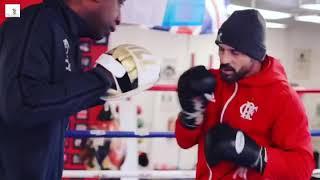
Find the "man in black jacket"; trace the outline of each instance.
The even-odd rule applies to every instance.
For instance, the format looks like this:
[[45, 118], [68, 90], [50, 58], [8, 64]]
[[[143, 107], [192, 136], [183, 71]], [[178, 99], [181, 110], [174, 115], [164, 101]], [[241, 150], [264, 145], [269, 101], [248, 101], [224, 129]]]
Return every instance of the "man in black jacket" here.
[[89, 37], [97, 40], [107, 33], [113, 32], [119, 23], [120, 15], [120, 7], [124, 0], [47, 0], [43, 3], [29, 7], [23, 10], [20, 18], [8, 19], [0, 29], [0, 164], [0, 180], [61, 180], [63, 166], [64, 135], [68, 125], [68, 117], [80, 110], [105, 103], [100, 99], [115, 82], [112, 73], [99, 65], [91, 71], [82, 72], [80, 63], [79, 42], [79, 37]]

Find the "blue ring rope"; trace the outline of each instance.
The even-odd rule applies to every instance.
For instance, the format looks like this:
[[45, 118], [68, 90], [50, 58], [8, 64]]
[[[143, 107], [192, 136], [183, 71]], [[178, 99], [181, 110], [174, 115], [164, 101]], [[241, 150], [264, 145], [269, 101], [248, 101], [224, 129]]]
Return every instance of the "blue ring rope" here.
[[172, 132], [152, 132], [144, 133], [144, 134], [136, 132], [130, 131], [114, 131], [94, 130], [88, 130], [86, 131], [67, 131], [66, 133], [66, 137], [81, 138], [103, 137], [106, 138], [175, 138], [175, 134]]
[[[115, 131], [95, 130], [89, 130], [81, 131], [71, 130], [66, 132], [66, 136], [64, 137], [75, 138], [96, 138], [100, 137], [107, 138], [175, 138], [175, 134], [172, 132], [150, 132], [143, 134], [137, 132], [129, 131]], [[315, 130], [311, 130], [311, 136], [316, 137], [320, 136], [320, 129], [313, 129]]]

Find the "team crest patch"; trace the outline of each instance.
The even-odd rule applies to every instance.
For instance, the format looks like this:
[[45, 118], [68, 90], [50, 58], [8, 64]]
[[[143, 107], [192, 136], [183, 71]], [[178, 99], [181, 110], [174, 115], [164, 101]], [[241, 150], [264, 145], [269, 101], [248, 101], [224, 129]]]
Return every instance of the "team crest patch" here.
[[254, 103], [247, 101], [247, 102], [243, 104], [240, 108], [241, 119], [242, 118], [248, 120], [252, 120], [252, 118], [255, 112], [256, 113], [258, 109], [258, 108]]

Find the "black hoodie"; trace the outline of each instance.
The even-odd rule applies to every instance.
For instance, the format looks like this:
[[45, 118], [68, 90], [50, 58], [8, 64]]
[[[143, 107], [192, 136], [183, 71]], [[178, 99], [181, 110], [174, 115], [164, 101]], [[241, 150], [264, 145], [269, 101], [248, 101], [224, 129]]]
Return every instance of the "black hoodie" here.
[[63, 166], [64, 135], [68, 125], [68, 117], [81, 110], [102, 103], [99, 97], [104, 95], [110, 83], [101, 77], [94, 71], [82, 72], [80, 67], [79, 37], [90, 37], [86, 23], [75, 13], [66, 6], [62, 0], [48, 0], [41, 4], [32, 6], [22, 10], [20, 18], [8, 19], [0, 29], [0, 180], [61, 180]]

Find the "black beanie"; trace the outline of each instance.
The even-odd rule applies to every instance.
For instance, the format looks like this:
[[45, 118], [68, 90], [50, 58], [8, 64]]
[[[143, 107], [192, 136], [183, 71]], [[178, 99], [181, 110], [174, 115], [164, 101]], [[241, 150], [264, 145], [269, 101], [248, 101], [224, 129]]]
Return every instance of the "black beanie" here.
[[264, 19], [260, 13], [256, 10], [252, 9], [242, 10], [233, 12], [231, 16], [223, 23], [218, 32], [217, 38], [215, 42], [217, 44], [224, 44], [228, 45], [232, 47], [238, 51], [243, 53], [256, 60], [263, 61], [266, 54], [265, 38], [266, 24]]

